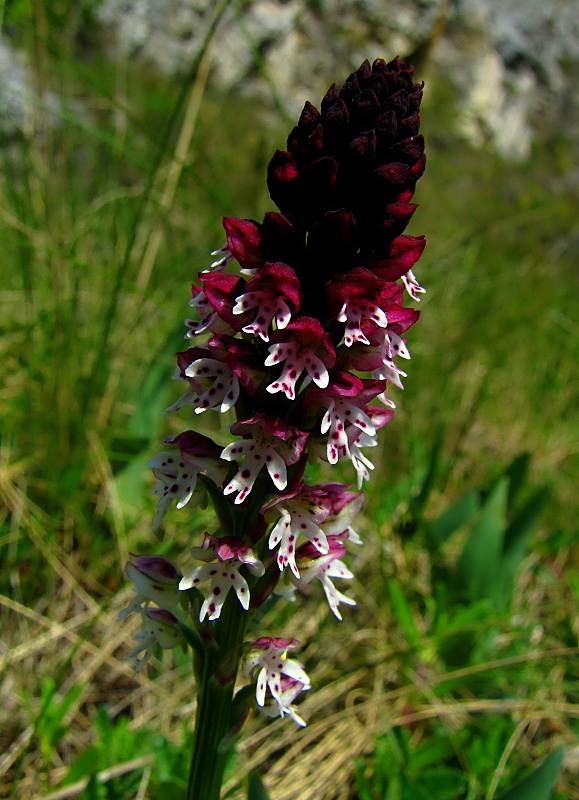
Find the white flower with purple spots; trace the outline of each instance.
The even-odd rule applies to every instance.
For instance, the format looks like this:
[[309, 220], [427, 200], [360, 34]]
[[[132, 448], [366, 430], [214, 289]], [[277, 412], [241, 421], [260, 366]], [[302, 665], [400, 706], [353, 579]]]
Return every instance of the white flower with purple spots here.
[[287, 326], [299, 305], [299, 281], [293, 269], [284, 263], [272, 263], [265, 265], [258, 275], [247, 282], [246, 291], [238, 295], [232, 310], [234, 315], [250, 314], [252, 319], [251, 323], [243, 325], [242, 331], [261, 338], [265, 342], [269, 342], [269, 330], [275, 320], [277, 329], [281, 330]]
[[344, 334], [344, 342], [347, 347], [351, 346], [356, 342], [369, 343], [362, 330], [361, 324], [363, 319], [369, 319], [384, 329], [388, 323], [386, 315], [382, 309], [377, 305], [366, 299], [358, 297], [354, 297], [350, 300], [346, 300], [343, 305], [337, 316], [338, 321], [346, 323]]
[[154, 476], [158, 479], [152, 494], [160, 497], [155, 514], [152, 527], [153, 531], [157, 530], [161, 524], [172, 502], [177, 501], [176, 506], [179, 510], [188, 504], [193, 497], [196, 487], [199, 470], [187, 463], [173, 452], [164, 451], [149, 459], [146, 465], [152, 469]]
[[219, 271], [203, 272], [198, 276], [203, 288], [194, 285], [192, 289], [193, 297], [188, 303], [195, 308], [200, 318], [199, 320], [185, 320], [186, 324], [190, 329], [186, 337], [192, 338], [204, 333], [210, 332], [217, 335], [233, 333], [240, 330], [247, 321], [247, 317], [243, 314], [240, 316], [233, 313], [233, 308], [236, 298], [244, 288], [245, 282], [240, 276]]
[[345, 536], [328, 536], [329, 550], [327, 554], [322, 555], [309, 542], [299, 547], [296, 557], [300, 575], [299, 579], [290, 574], [290, 580], [297, 589], [302, 589], [316, 578], [320, 580], [330, 607], [332, 611], [338, 619], [342, 619], [338, 604], [342, 603], [352, 606], [356, 605], [356, 601], [340, 592], [333, 583], [332, 578], [351, 580], [354, 576], [341, 560], [346, 551], [343, 541]]
[[192, 362], [184, 371], [185, 376], [196, 380], [199, 386], [208, 388], [198, 394], [192, 402], [195, 412], [199, 414], [209, 408], [220, 406], [220, 411], [224, 413], [233, 407], [239, 396], [239, 380], [227, 364], [212, 358], [199, 358]]
[[328, 408], [321, 422], [321, 434], [328, 434], [327, 455], [329, 464], [336, 464], [339, 458], [340, 448], [348, 448], [348, 434], [347, 429], [354, 425], [361, 432], [371, 437], [376, 433], [370, 417], [354, 403], [344, 398], [336, 398], [329, 401]]
[[204, 496], [202, 492], [196, 491], [198, 475], [204, 473], [220, 486], [225, 476], [226, 465], [219, 459], [220, 449], [211, 439], [193, 431], [187, 431], [177, 436], [169, 437], [166, 441], [179, 447], [179, 455], [169, 451], [165, 451], [151, 458], [147, 463], [158, 480], [152, 494], [160, 497], [153, 522], [153, 530], [158, 530], [172, 502], [177, 500], [177, 509], [182, 508], [194, 498], [198, 500]]
[[312, 381], [320, 388], [328, 387], [329, 380], [329, 369], [335, 364], [335, 353], [328, 336], [317, 319], [308, 317], [302, 317], [287, 326], [282, 338], [278, 334], [276, 342], [269, 347], [269, 355], [265, 361], [265, 367], [273, 366], [285, 362], [281, 375], [266, 387], [269, 393], [283, 392], [290, 400], [294, 400], [296, 395], [296, 384], [304, 372], [306, 373], [302, 382], [302, 389]]
[[253, 643], [244, 657], [243, 668], [244, 674], [248, 676], [257, 668], [261, 668], [257, 677], [256, 698], [258, 705], [263, 708], [273, 702], [280, 716], [288, 714], [300, 725], [306, 725], [302, 719], [290, 711], [290, 707], [299, 692], [310, 689], [310, 680], [301, 663], [296, 660], [287, 658], [287, 651], [296, 647], [300, 643], [295, 639], [289, 639], [266, 637], [262, 637]]
[[317, 487], [308, 487], [301, 482], [290, 493], [277, 497], [262, 508], [262, 513], [267, 514], [270, 510], [279, 513], [279, 519], [270, 532], [268, 545], [270, 549], [278, 548], [276, 558], [279, 569], [283, 570], [287, 565], [298, 578], [299, 574], [295, 560], [295, 555], [298, 539], [303, 536], [309, 541], [322, 553], [329, 552], [325, 533], [321, 526], [331, 512], [331, 504], [326, 494]]
[[268, 545], [271, 550], [277, 547], [276, 561], [281, 572], [288, 566], [297, 579], [301, 578], [296, 561], [296, 555], [300, 538], [305, 538], [322, 556], [329, 552], [328, 536], [337, 541], [348, 540], [356, 544], [362, 544], [361, 539], [350, 525], [363, 503], [363, 493], [347, 492], [347, 486], [339, 484], [323, 484], [310, 487], [300, 483], [291, 492], [276, 498], [263, 506], [262, 511], [268, 521], [275, 510], [281, 516], [270, 532]]
[[187, 335], [189, 339], [200, 334], [210, 329], [216, 318], [217, 313], [202, 290], [197, 289], [195, 296], [188, 301], [188, 305], [194, 308], [199, 318], [198, 320], [190, 319], [186, 319], [185, 323], [189, 330]]
[[356, 343], [371, 344], [363, 328], [369, 323], [385, 329], [389, 322], [389, 311], [393, 306], [393, 299], [397, 290], [395, 284], [387, 283], [370, 270], [358, 267], [343, 275], [335, 276], [328, 289], [329, 296], [336, 309], [336, 317], [339, 322], [345, 322], [344, 343], [348, 348]]
[[231, 425], [231, 433], [246, 435], [250, 437], [229, 444], [222, 451], [221, 458], [230, 461], [243, 459], [240, 469], [224, 488], [223, 493], [227, 495], [237, 492], [234, 503], [240, 505], [251, 491], [259, 473], [265, 467], [275, 487], [281, 491], [287, 486], [287, 466], [296, 463], [299, 459], [304, 448], [307, 435], [280, 419], [268, 417], [262, 413], [248, 420]]
[[[320, 432], [326, 435], [325, 460], [334, 465], [341, 458], [352, 458], [359, 475], [359, 464], [366, 462], [366, 467], [371, 468], [371, 464], [356, 451], [356, 462], [352, 456], [351, 445], [372, 446], [376, 443], [376, 429], [386, 423], [392, 414], [391, 410], [380, 412], [380, 416], [375, 415], [376, 409], [365, 404], [384, 391], [385, 381], [360, 379], [349, 373], [340, 372], [335, 374], [333, 382], [326, 388], [310, 391], [305, 398], [308, 405], [315, 409], [324, 406], [326, 410], [320, 424]], [[319, 446], [313, 445], [315, 449], [319, 452]]]
[[277, 297], [271, 292], [267, 290], [246, 292], [237, 298], [237, 302], [233, 309], [233, 314], [241, 314], [255, 309], [256, 311], [253, 322], [243, 327], [243, 331], [260, 337], [265, 342], [269, 342], [269, 330], [274, 320], [278, 329], [286, 328], [291, 319], [291, 311], [288, 305], [282, 297]]
[[426, 289], [419, 284], [412, 270], [409, 270], [406, 274], [402, 276], [402, 280], [406, 289], [413, 300], [420, 301], [419, 294], [425, 293]]
[[205, 533], [203, 546], [192, 548], [191, 553], [195, 560], [206, 562], [182, 578], [178, 587], [182, 591], [196, 587], [207, 581], [211, 581], [210, 590], [200, 610], [199, 621], [203, 622], [207, 615], [210, 621], [218, 619], [229, 591], [233, 588], [243, 609], [248, 610], [250, 601], [250, 593], [248, 584], [244, 576], [238, 572], [244, 565], [253, 576], [260, 577], [264, 574], [264, 567], [251, 548], [239, 539], [232, 537], [215, 537]]

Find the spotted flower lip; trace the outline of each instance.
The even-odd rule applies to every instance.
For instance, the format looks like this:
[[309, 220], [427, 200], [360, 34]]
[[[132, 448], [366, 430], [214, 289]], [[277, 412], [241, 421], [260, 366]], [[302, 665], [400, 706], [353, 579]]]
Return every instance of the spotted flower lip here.
[[188, 337], [193, 337], [200, 334], [208, 332], [216, 334], [230, 334], [238, 332], [247, 321], [247, 315], [234, 314], [233, 309], [236, 297], [242, 293], [245, 285], [244, 279], [237, 275], [219, 271], [200, 274], [199, 279], [203, 284], [203, 288], [193, 285], [192, 289], [193, 299], [189, 302], [197, 311], [200, 317], [200, 321], [186, 320], [186, 324], [190, 329]]
[[275, 501], [281, 518], [271, 530], [269, 538], [269, 549], [278, 547], [276, 559], [280, 571], [288, 566], [295, 575], [299, 578], [299, 571], [295, 561], [296, 544], [300, 536], [305, 537], [320, 553], [327, 553], [329, 548], [325, 533], [321, 525], [328, 513], [327, 509], [309, 502], [309, 496], [307, 490], [302, 489], [302, 493]]
[[251, 491], [259, 473], [265, 467], [275, 487], [281, 491], [287, 486], [287, 467], [297, 463], [304, 449], [308, 434], [278, 418], [270, 417], [260, 412], [247, 420], [235, 423], [231, 427], [231, 432], [236, 435], [242, 435], [246, 438], [227, 445], [221, 453], [221, 458], [231, 461], [243, 458], [243, 463], [238, 472], [223, 489], [225, 495], [237, 493], [234, 503], [240, 505]]
[[219, 407], [222, 412], [229, 410], [237, 401], [239, 394], [239, 380], [227, 363], [226, 358], [221, 358], [219, 353], [211, 352], [207, 348], [195, 347], [183, 352], [177, 353], [178, 373], [177, 377], [189, 383], [189, 387], [181, 397], [167, 409], [167, 413], [178, 410], [185, 405], [192, 405], [196, 413], [201, 413], [207, 409]]
[[179, 400], [167, 409], [167, 412], [175, 411], [186, 405], [192, 405], [196, 414], [212, 408], [218, 408], [224, 413], [234, 406], [238, 399], [241, 386], [251, 395], [255, 393], [264, 374], [265, 370], [255, 346], [251, 343], [223, 334], [213, 336], [205, 347], [193, 347], [183, 352], [177, 353], [178, 373], [176, 377], [189, 383], [189, 387]]
[[152, 526], [153, 532], [159, 528], [171, 503], [177, 499], [177, 508], [181, 508], [191, 501], [195, 494], [199, 470], [194, 468], [181, 459], [172, 451], [164, 451], [149, 459], [147, 464], [152, 470], [157, 482], [152, 494], [160, 497]]
[[264, 342], [269, 342], [269, 332], [274, 320], [278, 329], [282, 329], [286, 327], [300, 305], [301, 300], [300, 283], [293, 269], [285, 263], [266, 263], [257, 276], [248, 281], [244, 292], [239, 294], [236, 298], [236, 303], [232, 310], [233, 315], [251, 315], [252, 319], [250, 323], [243, 326], [242, 331], [260, 337]]
[[343, 620], [339, 608], [340, 603], [352, 606], [356, 605], [356, 601], [340, 592], [333, 583], [332, 578], [351, 579], [355, 576], [341, 560], [347, 551], [343, 541], [348, 537], [343, 533], [338, 536], [328, 536], [328, 553], [322, 554], [308, 542], [300, 546], [296, 554], [296, 559], [299, 570], [299, 578], [292, 574], [289, 579], [299, 590], [317, 578], [321, 582], [331, 610], [338, 619]]
[[398, 356], [407, 359], [411, 357], [402, 334], [419, 318], [419, 312], [412, 309], [401, 309], [400, 313], [396, 309], [389, 312], [389, 322], [387, 328], [381, 328], [371, 323], [362, 323], [362, 330], [368, 343], [357, 342], [352, 345], [344, 356], [342, 362], [343, 367], [363, 372], [372, 372], [387, 363], [391, 363], [394, 358]]
[[345, 345], [349, 347], [356, 342], [369, 343], [363, 329], [364, 322], [369, 322], [381, 328], [388, 327], [391, 312], [397, 308], [392, 299], [398, 294], [396, 285], [385, 281], [366, 268], [357, 267], [344, 275], [336, 276], [328, 288], [329, 303], [335, 306], [338, 321], [346, 323], [344, 334]]
[[253, 396], [259, 387], [265, 371], [256, 347], [252, 342], [225, 335], [213, 336], [208, 343], [208, 350], [213, 358], [225, 361], [239, 381], [240, 385], [247, 391], [249, 395]]
[[[284, 677], [294, 682], [293, 689], [297, 683], [301, 684], [299, 692], [310, 688], [310, 680], [301, 663], [295, 660], [287, 658], [287, 651], [296, 647], [300, 643], [295, 639], [288, 639], [269, 637], [262, 637], [251, 644], [244, 657], [243, 670], [246, 675], [250, 675], [253, 670], [261, 667], [257, 678], [256, 693], [256, 699], [259, 706], [264, 707], [266, 700], [266, 694], [269, 690], [271, 698], [276, 704], [281, 716], [289, 712], [288, 703], [288, 697], [283, 697], [284, 690], [288, 688], [288, 684], [284, 682]], [[292, 696], [290, 703], [295, 699], [297, 693]], [[302, 719], [298, 724], [304, 724]]]
[[282, 717], [287, 714], [295, 723], [301, 727], [305, 727], [307, 723], [298, 713], [296, 707], [293, 702], [302, 691], [307, 691], [311, 688], [310, 685], [305, 685], [301, 682], [282, 674], [281, 679], [281, 693], [277, 701], [272, 696], [269, 700], [266, 696], [262, 710], [268, 717]]
[[262, 512], [269, 517], [275, 510], [279, 514], [279, 518], [269, 534], [269, 549], [277, 548], [276, 560], [280, 571], [289, 566], [296, 578], [300, 577], [296, 556], [299, 540], [304, 537], [321, 555], [329, 553], [328, 537], [339, 535], [361, 545], [360, 538], [350, 525], [363, 502], [363, 493], [346, 492], [347, 487], [339, 484], [324, 484], [310, 487], [300, 482], [293, 490], [273, 499], [262, 508]]
[[281, 375], [266, 387], [269, 393], [283, 392], [291, 400], [295, 399], [297, 382], [305, 371], [305, 377], [302, 383], [302, 389], [312, 381], [320, 388], [325, 388], [329, 382], [329, 371], [334, 365], [336, 360], [335, 351], [330, 337], [317, 319], [309, 317], [302, 317], [288, 324], [283, 332], [277, 331], [272, 338], [273, 343], [269, 348], [269, 354], [264, 363], [267, 368], [285, 362]]
[[177, 508], [182, 508], [195, 497], [199, 500], [199, 495], [196, 491], [198, 475], [203, 472], [219, 486], [225, 477], [227, 467], [225, 463], [220, 461], [220, 449], [210, 438], [193, 431], [186, 431], [178, 435], [168, 437], [166, 443], [178, 445], [179, 455], [169, 451], [164, 451], [150, 459], [147, 464], [152, 470], [158, 482], [152, 494], [160, 497], [153, 523], [153, 530], [158, 530], [171, 503], [177, 499]]
[[191, 551], [193, 558], [205, 563], [183, 577], [179, 584], [179, 590], [184, 591], [197, 586], [209, 580], [211, 581], [210, 593], [203, 603], [199, 615], [199, 621], [203, 622], [207, 614], [210, 621], [218, 619], [229, 591], [233, 587], [240, 603], [244, 609], [248, 611], [250, 600], [250, 592], [246, 579], [238, 572], [243, 565], [255, 576], [259, 577], [264, 574], [264, 567], [250, 547], [241, 540], [234, 537], [216, 537], [205, 533], [204, 544], [200, 547], [193, 547]]
[[358, 378], [348, 373], [336, 373], [335, 381], [326, 388], [314, 390], [306, 396], [305, 401], [309, 404], [327, 409], [321, 421], [320, 432], [327, 435], [327, 459], [330, 464], [336, 464], [341, 455], [349, 458], [349, 436], [352, 432], [352, 427], [357, 428], [359, 433], [372, 437], [376, 430], [366, 410], [366, 402], [384, 391], [385, 385], [384, 381], [376, 381]]

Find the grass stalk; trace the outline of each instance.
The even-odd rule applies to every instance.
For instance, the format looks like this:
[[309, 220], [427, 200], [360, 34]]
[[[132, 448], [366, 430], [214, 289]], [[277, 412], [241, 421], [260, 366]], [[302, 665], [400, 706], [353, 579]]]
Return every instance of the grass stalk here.
[[107, 360], [107, 350], [118, 308], [118, 301], [121, 288], [127, 276], [132, 260], [140, 226], [142, 222], [164, 159], [173, 137], [176, 126], [191, 87], [195, 84], [205, 55], [216, 33], [219, 23], [232, 0], [220, 0], [196, 58], [189, 73], [183, 82], [181, 91], [174, 105], [148, 175], [146, 185], [134, 216], [125, 248], [123, 258], [116, 272], [114, 284], [111, 288], [110, 298], [104, 313], [100, 340], [96, 348], [96, 353], [81, 404], [81, 413], [85, 415], [92, 395], [93, 389], [105, 367]]

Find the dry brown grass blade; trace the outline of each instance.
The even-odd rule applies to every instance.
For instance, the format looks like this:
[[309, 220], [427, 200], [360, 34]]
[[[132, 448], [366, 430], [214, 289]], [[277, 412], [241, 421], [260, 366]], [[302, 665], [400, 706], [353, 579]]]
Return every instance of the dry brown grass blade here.
[[[102, 783], [141, 768], [149, 769], [148, 775], [150, 775], [150, 766], [154, 759], [154, 755], [151, 754], [120, 764], [97, 773], [97, 779]], [[36, 800], [65, 800], [68, 798], [74, 797], [81, 793], [89, 783], [89, 779], [85, 778], [49, 794], [36, 798]]]
[[[579, 708], [573, 704], [555, 701], [551, 698], [537, 699], [461, 699], [436, 697], [432, 690], [448, 681], [457, 680], [495, 669], [544, 660], [571, 658], [579, 654], [579, 648], [554, 648], [546, 651], [499, 659], [483, 664], [429, 677], [389, 691], [383, 689], [388, 678], [387, 665], [382, 663], [369, 670], [364, 668], [325, 685], [303, 703], [300, 709], [310, 721], [306, 729], [299, 731], [284, 724], [283, 719], [263, 727], [257, 719], [251, 722], [249, 733], [240, 744], [241, 764], [237, 776], [226, 784], [225, 793], [231, 792], [231, 800], [241, 800], [239, 782], [253, 769], [265, 763], [271, 764], [265, 780], [275, 791], [276, 800], [345, 800], [350, 797], [354, 762], [372, 749], [375, 737], [389, 728], [414, 725], [438, 718], [448, 731], [456, 730], [473, 714], [511, 715], [515, 717], [520, 737], [532, 722], [579, 718]], [[317, 722], [312, 720], [332, 703], [343, 707]], [[409, 697], [417, 692], [427, 696], [427, 702], [408, 705]], [[366, 689], [370, 671], [374, 676], [372, 688]], [[510, 744], [514, 747], [517, 740], [513, 738]], [[500, 763], [496, 774], [499, 779]]]
[[0, 778], [4, 775], [27, 748], [34, 733], [34, 726], [29, 724], [16, 740], [0, 758]]
[[[16, 662], [21, 663], [28, 656], [41, 654], [46, 646], [61, 638], [65, 639], [73, 646], [79, 646], [81, 651], [94, 659], [80, 671], [87, 678], [94, 674], [97, 668], [104, 664], [116, 673], [124, 675], [134, 681], [145, 684], [148, 691], [152, 692], [160, 702], [167, 702], [171, 696], [170, 691], [140, 675], [136, 675], [132, 665], [110, 654], [128, 639], [127, 629], [119, 629], [115, 637], [107, 637], [108, 641], [106, 646], [98, 646], [75, 633], [74, 629], [93, 617], [88, 611], [63, 623], [58, 622], [5, 596], [0, 595], [0, 604], [12, 611], [29, 619], [47, 630], [46, 635], [30, 635], [27, 641], [9, 649], [0, 659], [0, 670]], [[109, 630], [115, 629], [110, 618], [107, 625]], [[73, 681], [77, 682], [76, 672]]]

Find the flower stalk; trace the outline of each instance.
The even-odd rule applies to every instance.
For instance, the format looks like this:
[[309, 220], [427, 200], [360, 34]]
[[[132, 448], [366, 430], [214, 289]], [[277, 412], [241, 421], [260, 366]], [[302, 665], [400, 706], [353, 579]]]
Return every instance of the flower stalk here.
[[[318, 109], [307, 102], [284, 150], [274, 154], [267, 171], [268, 190], [279, 211], [266, 213], [263, 222], [227, 217], [223, 221], [227, 242], [192, 288], [193, 319], [186, 320], [191, 347], [177, 354], [176, 378], [187, 385], [184, 394], [167, 410], [235, 414], [225, 447], [191, 429], [166, 440], [170, 448], [150, 460], [159, 500], [152, 527], [159, 528], [174, 503], [178, 509], [212, 501], [221, 528], [191, 545], [194, 567], [188, 571], [156, 556], [135, 556], [126, 569], [136, 595], [120, 617], [140, 611], [144, 623], [134, 655], [146, 652], [137, 664], [141, 668], [158, 644], [163, 649], [191, 645], [197, 686], [197, 710], [187, 799], [218, 800], [228, 753], [248, 711], [252, 682], [256, 706], [269, 716], [289, 716], [299, 727], [306, 724], [296, 699], [311, 686], [303, 665], [286, 654], [300, 643], [277, 632], [246, 641], [260, 606], [273, 592], [290, 602], [318, 580], [334, 615], [341, 620], [340, 605], [353, 606], [357, 602], [334, 583], [354, 578], [346, 562], [349, 548], [363, 543], [351, 525], [363, 502], [362, 486], [375, 467], [364, 450], [378, 446], [378, 431], [391, 420], [395, 407], [389, 387], [402, 388], [399, 358], [410, 358], [404, 335], [420, 316], [418, 311], [403, 305], [405, 293], [415, 302], [423, 291], [412, 270], [424, 249], [424, 239], [403, 233], [417, 206], [410, 201], [425, 164], [423, 140], [418, 131], [422, 86], [412, 81], [413, 70], [398, 60], [365, 62], [340, 88], [332, 84]], [[307, 464], [319, 461], [332, 465], [350, 461], [356, 475], [358, 492], [341, 483], [311, 484]], [[176, 617], [180, 595], [187, 621]], [[242, 678], [250, 682], [235, 693]]]
[[233, 744], [235, 729], [239, 727], [242, 720], [235, 719], [234, 690], [248, 618], [242, 607], [229, 596], [218, 624], [215, 628], [215, 647], [207, 648], [197, 669], [197, 706], [186, 800], [219, 800], [224, 771]]

